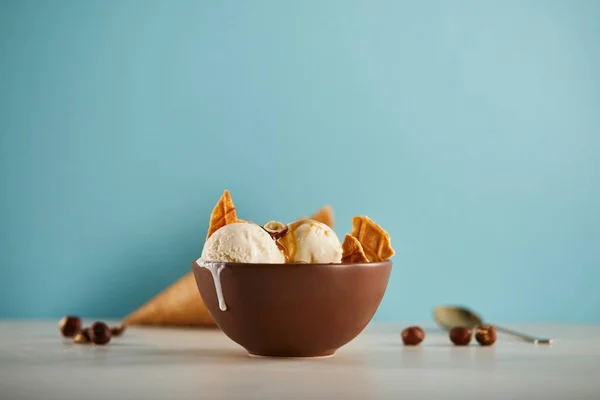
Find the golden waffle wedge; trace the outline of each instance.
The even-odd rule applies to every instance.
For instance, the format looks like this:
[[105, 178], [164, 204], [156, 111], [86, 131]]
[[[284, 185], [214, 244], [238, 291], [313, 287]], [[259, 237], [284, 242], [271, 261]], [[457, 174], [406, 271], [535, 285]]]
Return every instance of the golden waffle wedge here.
[[239, 222], [237, 218], [235, 206], [232, 201], [229, 191], [225, 190], [223, 194], [214, 208], [211, 214], [208, 232], [206, 239], [208, 239], [215, 231], [228, 224]]
[[342, 245], [342, 257], [341, 261], [344, 263], [349, 262], [368, 262], [369, 260], [367, 257], [359, 240], [350, 234], [346, 234], [344, 241]]
[[316, 213], [312, 215], [311, 219], [315, 220], [324, 224], [328, 226], [332, 229], [334, 229], [334, 216], [332, 206], [326, 205], [316, 212]]
[[394, 250], [391, 246], [391, 240], [389, 234], [369, 218], [365, 216], [355, 216], [352, 220], [352, 231], [351, 235], [358, 239], [367, 257], [370, 262], [387, 260], [395, 254]]

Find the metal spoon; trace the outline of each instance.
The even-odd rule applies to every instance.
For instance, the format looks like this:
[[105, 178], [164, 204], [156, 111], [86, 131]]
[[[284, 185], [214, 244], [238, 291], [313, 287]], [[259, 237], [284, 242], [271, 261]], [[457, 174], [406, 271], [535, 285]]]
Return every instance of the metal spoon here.
[[[455, 327], [463, 327], [474, 328], [479, 325], [483, 324], [483, 319], [477, 314], [465, 307], [453, 306], [439, 306], [434, 309], [434, 317], [436, 321], [441, 327], [449, 330]], [[536, 344], [552, 344], [553, 340], [548, 338], [538, 338], [494, 325], [496, 330], [519, 338], [525, 341]]]

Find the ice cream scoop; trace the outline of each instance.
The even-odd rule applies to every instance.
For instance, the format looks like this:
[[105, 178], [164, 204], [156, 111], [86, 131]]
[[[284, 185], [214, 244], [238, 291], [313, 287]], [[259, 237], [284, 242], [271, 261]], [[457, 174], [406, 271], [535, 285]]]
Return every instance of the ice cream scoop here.
[[299, 220], [288, 225], [288, 230], [283, 237], [280, 238], [278, 242], [284, 253], [287, 262], [320, 263], [340, 263], [342, 255], [342, 247], [339, 239], [334, 231], [328, 226], [323, 223], [312, 220]]
[[249, 263], [285, 263], [284, 256], [274, 240], [263, 228], [254, 223], [234, 223], [223, 226], [211, 235], [205, 243], [202, 253], [201, 258], [205, 260], [228, 262]]

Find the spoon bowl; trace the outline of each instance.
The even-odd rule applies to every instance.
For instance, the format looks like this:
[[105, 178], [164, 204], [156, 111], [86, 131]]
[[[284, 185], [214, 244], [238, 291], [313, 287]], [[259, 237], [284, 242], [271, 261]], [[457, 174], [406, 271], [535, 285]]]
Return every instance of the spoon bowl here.
[[472, 311], [465, 307], [447, 306], [439, 306], [434, 309], [434, 317], [439, 326], [448, 330], [458, 327], [464, 327], [473, 328], [484, 323], [481, 317]]

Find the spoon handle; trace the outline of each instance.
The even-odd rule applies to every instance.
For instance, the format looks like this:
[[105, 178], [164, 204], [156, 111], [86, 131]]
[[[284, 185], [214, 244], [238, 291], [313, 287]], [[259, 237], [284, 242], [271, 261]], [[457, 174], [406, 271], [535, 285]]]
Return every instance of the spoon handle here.
[[549, 338], [539, 338], [531, 336], [515, 331], [495, 325], [497, 331], [517, 337], [525, 341], [535, 344], [552, 344], [553, 340]]

